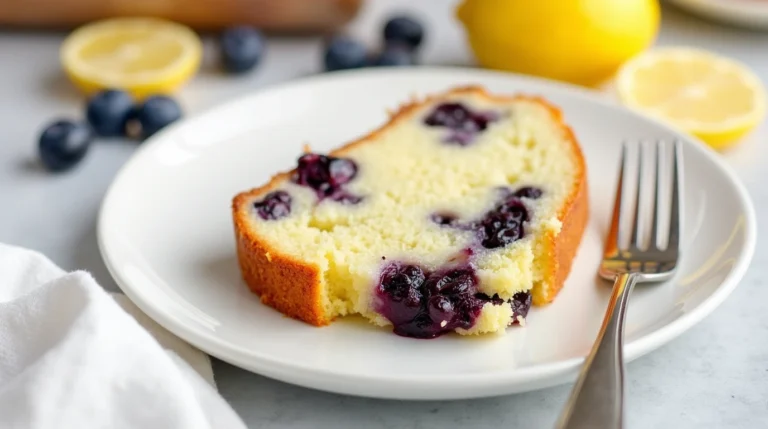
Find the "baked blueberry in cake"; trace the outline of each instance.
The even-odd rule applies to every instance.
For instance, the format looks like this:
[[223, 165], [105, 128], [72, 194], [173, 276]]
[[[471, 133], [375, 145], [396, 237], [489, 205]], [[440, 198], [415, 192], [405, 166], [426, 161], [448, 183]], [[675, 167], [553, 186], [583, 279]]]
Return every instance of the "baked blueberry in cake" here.
[[307, 153], [299, 156], [295, 170], [275, 175], [267, 184], [235, 196], [232, 206], [240, 271], [247, 285], [264, 303], [289, 316], [320, 327], [339, 317], [358, 313], [376, 325], [389, 326], [398, 335], [431, 339], [446, 333], [475, 334], [502, 332], [510, 325], [524, 323], [531, 305], [545, 305], [553, 300], [567, 278], [588, 217], [586, 168], [580, 148], [571, 130], [563, 122], [559, 110], [541, 98], [522, 96], [494, 96], [477, 87], [464, 87], [402, 106], [382, 128], [327, 154]]

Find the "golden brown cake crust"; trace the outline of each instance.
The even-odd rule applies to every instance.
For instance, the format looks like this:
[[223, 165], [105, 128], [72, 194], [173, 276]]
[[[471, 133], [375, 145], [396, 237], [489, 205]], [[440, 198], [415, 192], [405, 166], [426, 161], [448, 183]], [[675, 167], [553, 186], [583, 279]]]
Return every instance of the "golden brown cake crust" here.
[[[294, 170], [277, 174], [265, 185], [239, 194], [233, 199], [232, 208], [238, 261], [243, 279], [251, 291], [259, 295], [262, 302], [289, 316], [317, 326], [327, 325], [331, 322], [323, 306], [321, 285], [322, 275], [319, 267], [282, 253], [248, 227], [248, 218], [251, 214], [246, 203], [254, 197], [265, 194], [290, 177]], [[572, 262], [580, 243], [588, 217], [588, 197], [585, 161], [571, 129], [563, 122], [560, 110], [541, 98], [518, 95], [506, 97], [489, 95], [482, 87], [468, 86], [456, 88], [442, 94], [406, 104], [393, 114], [386, 124], [357, 140], [330, 152], [330, 155], [342, 155], [353, 147], [370, 141], [387, 128], [406, 118], [416, 109], [426, 103], [431, 103], [446, 97], [461, 94], [474, 94], [499, 102], [525, 100], [536, 102], [547, 108], [573, 147], [573, 152], [577, 157], [577, 180], [558, 216], [562, 223], [561, 232], [548, 238], [554, 262], [543, 284], [551, 285], [546, 288], [534, 288], [533, 301], [535, 305], [543, 305], [552, 301], [560, 290], [570, 271]]]
[[558, 218], [562, 223], [561, 231], [557, 236], [551, 235], [548, 239], [552, 246], [553, 252], [553, 264], [549, 279], [543, 282], [549, 287], [533, 287], [532, 296], [534, 305], [540, 306], [552, 302], [568, 277], [589, 217], [589, 208], [586, 164], [580, 148], [571, 128], [564, 123], [561, 111], [542, 99], [536, 100], [547, 107], [573, 147], [573, 153], [577, 156], [576, 163], [577, 167], [576, 182], [565, 203], [558, 214]]

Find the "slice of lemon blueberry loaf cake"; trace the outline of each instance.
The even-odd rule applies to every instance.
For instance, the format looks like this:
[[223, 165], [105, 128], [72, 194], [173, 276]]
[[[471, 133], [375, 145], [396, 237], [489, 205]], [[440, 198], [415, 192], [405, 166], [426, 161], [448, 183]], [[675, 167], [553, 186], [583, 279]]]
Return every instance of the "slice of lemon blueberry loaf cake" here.
[[539, 98], [494, 96], [477, 87], [458, 88], [402, 107], [383, 127], [328, 154], [304, 153], [294, 170], [274, 176], [268, 184], [235, 196], [232, 207], [240, 268], [246, 284], [267, 304], [287, 315], [317, 326], [326, 325], [339, 316], [358, 314], [381, 326], [392, 325], [396, 334], [428, 339], [452, 331], [462, 334], [496, 333], [515, 323], [523, 323], [531, 304], [542, 305], [553, 300], [567, 277], [588, 217], [586, 167], [578, 144], [556, 108]]

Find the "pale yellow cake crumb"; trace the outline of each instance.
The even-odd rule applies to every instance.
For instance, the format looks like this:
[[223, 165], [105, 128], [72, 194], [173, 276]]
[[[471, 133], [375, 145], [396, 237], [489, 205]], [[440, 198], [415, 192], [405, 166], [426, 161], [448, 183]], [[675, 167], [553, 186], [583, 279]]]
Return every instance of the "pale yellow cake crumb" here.
[[[501, 119], [490, 124], [469, 148], [441, 143], [445, 128], [423, 126], [422, 120], [427, 111], [418, 112], [379, 134], [376, 143], [347, 148], [341, 156], [352, 158], [358, 164], [358, 176], [346, 187], [352, 194], [363, 196], [364, 204], [343, 205], [329, 201], [318, 203], [314, 191], [287, 181], [279, 186], [293, 197], [292, 215], [282, 220], [265, 222], [254, 216], [250, 226], [277, 248], [315, 264], [323, 275], [323, 299], [330, 316], [361, 314], [379, 326], [390, 323], [373, 310], [373, 292], [383, 260], [416, 263], [430, 269], [442, 266], [462, 250], [477, 245], [472, 232], [438, 226], [430, 220], [430, 215], [441, 210], [453, 212], [465, 219], [476, 219], [491, 208], [498, 199], [498, 187], [537, 186], [545, 192], [533, 205], [523, 238], [501, 249], [480, 250], [473, 257], [482, 292], [508, 299], [518, 292], [530, 290], [535, 283], [543, 281], [551, 263], [545, 255], [552, 253], [545, 235], [558, 235], [561, 227], [557, 212], [567, 199], [577, 173], [569, 144], [563, 144], [567, 138], [545, 106], [532, 101], [494, 102], [478, 96], [461, 94], [453, 98], [475, 110], [492, 110], [500, 113]], [[472, 329], [460, 333], [471, 334], [503, 331], [512, 321], [513, 313], [509, 303], [497, 306], [486, 304]]]

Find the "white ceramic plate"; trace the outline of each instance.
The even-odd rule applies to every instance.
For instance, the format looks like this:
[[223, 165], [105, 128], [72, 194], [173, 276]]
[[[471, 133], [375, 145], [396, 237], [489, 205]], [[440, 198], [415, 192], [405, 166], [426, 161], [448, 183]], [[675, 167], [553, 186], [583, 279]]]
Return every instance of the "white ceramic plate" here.
[[[684, 142], [686, 225], [685, 257], [675, 280], [665, 285], [639, 287], [631, 299], [626, 336], [627, 359], [634, 359], [669, 341], [709, 314], [733, 290], [749, 263], [755, 242], [755, 219], [747, 193], [731, 171], [710, 150], [660, 124], [602, 100], [592, 92], [549, 82], [481, 70], [420, 68], [328, 74], [261, 91], [169, 127], [144, 145], [118, 174], [103, 204], [98, 231], [103, 258], [119, 285], [138, 306], [167, 329], [214, 356], [265, 376], [309, 387], [348, 394], [401, 399], [444, 399], [489, 396], [537, 389], [571, 380], [591, 347], [605, 310], [610, 287], [595, 276], [611, 206], [621, 139], [678, 138]], [[562, 292], [552, 306], [532, 309], [526, 328], [509, 328], [507, 335], [476, 338], [445, 336], [435, 340], [415, 340], [400, 337], [356, 319], [342, 320], [321, 329], [287, 318], [260, 303], [241, 281], [236, 261], [229, 202], [236, 193], [264, 182], [275, 171], [291, 168], [305, 143], [324, 152], [385, 122], [386, 111], [412, 96], [468, 84], [480, 84], [497, 93], [523, 92], [543, 95], [561, 107], [584, 149], [589, 169], [592, 216], [573, 270]]]
[[692, 12], [714, 20], [748, 27], [768, 29], [768, 1], [764, 0], [668, 0], [668, 1]]

